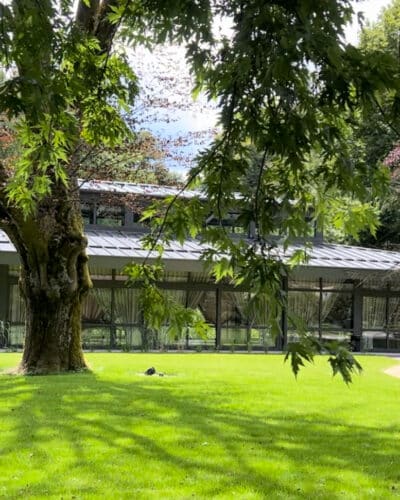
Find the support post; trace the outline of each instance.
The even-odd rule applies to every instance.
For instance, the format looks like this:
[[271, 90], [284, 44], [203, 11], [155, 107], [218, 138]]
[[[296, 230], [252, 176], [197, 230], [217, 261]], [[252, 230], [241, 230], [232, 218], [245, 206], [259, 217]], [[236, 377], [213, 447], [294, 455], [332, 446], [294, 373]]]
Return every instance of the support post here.
[[390, 289], [390, 285], [388, 282], [387, 287], [387, 294], [385, 298], [385, 323], [386, 343], [386, 349], [389, 350], [389, 345], [390, 341], [389, 339], [390, 335], [389, 328], [389, 313], [390, 315], [389, 306]]
[[[185, 349], [188, 350], [189, 348], [189, 331], [188, 327], [186, 327], [185, 344]], [[186, 290], [185, 303], [185, 308], [187, 309], [189, 306], [189, 297], [190, 289], [188, 288], [187, 292]], [[188, 275], [188, 281], [186, 282], [190, 283], [192, 280], [192, 273], [189, 272]]]
[[222, 292], [220, 288], [221, 287], [217, 287], [216, 292], [216, 322], [215, 329], [216, 333], [215, 340], [215, 345], [216, 349], [220, 349], [221, 347], [221, 319], [222, 297]]
[[[113, 286], [111, 289], [111, 312], [110, 333], [110, 350], [115, 349], [116, 347], [116, 336], [115, 315], [115, 290]], [[112, 269], [112, 281], [115, 281], [116, 271], [115, 269]]]
[[359, 340], [360, 347], [360, 351], [363, 350], [362, 345], [362, 332], [363, 328], [362, 324], [363, 310], [363, 297], [362, 290], [361, 286], [359, 282], [355, 282], [354, 286], [353, 305], [353, 336]]
[[288, 322], [287, 315], [288, 293], [288, 279], [286, 275], [282, 280], [282, 289], [284, 293], [286, 298], [284, 306], [282, 309], [281, 320], [281, 328], [282, 332], [281, 337], [278, 348], [285, 349], [287, 346], [287, 340]]
[[323, 290], [323, 279], [319, 277], [319, 297], [318, 318], [318, 336], [320, 341], [322, 338], [322, 319], [323, 299], [323, 294], [322, 296]]

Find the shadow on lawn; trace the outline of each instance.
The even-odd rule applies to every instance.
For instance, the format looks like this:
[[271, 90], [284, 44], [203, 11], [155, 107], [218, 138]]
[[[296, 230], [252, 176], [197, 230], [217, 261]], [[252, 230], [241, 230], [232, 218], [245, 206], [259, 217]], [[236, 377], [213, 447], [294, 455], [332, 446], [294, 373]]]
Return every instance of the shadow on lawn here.
[[[392, 437], [400, 431], [400, 426], [374, 429], [360, 425], [349, 425], [333, 418], [316, 420], [313, 416], [297, 416], [292, 413], [257, 414], [238, 409], [220, 407], [221, 396], [213, 398], [212, 388], [207, 401], [193, 400], [179, 384], [169, 387], [165, 384], [150, 384], [148, 379], [115, 383], [96, 378], [94, 374], [83, 374], [48, 378], [39, 377], [25, 378], [3, 377], [0, 386], [1, 401], [16, 401], [11, 410], [15, 426], [7, 440], [0, 438], [3, 460], [18, 447], [20, 455], [33, 456], [32, 468], [42, 470], [57, 459], [54, 449], [48, 454], [45, 444], [60, 441], [60, 448], [57, 453], [62, 457], [66, 447], [71, 453], [68, 459], [53, 470], [51, 479], [42, 479], [29, 486], [29, 494], [50, 496], [59, 494], [59, 481], [76, 470], [88, 478], [76, 488], [77, 495], [101, 495], [101, 481], [115, 486], [116, 493], [131, 490], [134, 483], [125, 468], [119, 475], [114, 462], [121, 456], [133, 457], [134, 474], [140, 473], [140, 466], [151, 479], [152, 467], [158, 463], [155, 476], [172, 467], [179, 471], [181, 484], [189, 479], [204, 481], [202, 495], [210, 497], [233, 493], [242, 487], [260, 496], [279, 491], [284, 497], [310, 498], [310, 491], [304, 491], [295, 483], [306, 476], [324, 498], [344, 498], [335, 488], [338, 472], [343, 471], [368, 475], [374, 481], [387, 482], [388, 492], [400, 482], [400, 474], [396, 468], [400, 451], [399, 441]], [[260, 465], [282, 461], [290, 464], [290, 471], [278, 471], [267, 475]], [[171, 435], [169, 442], [147, 434], [140, 426], [146, 421], [150, 427]], [[97, 459], [91, 455], [91, 446], [101, 444], [102, 456]], [[10, 410], [0, 407], [0, 419], [4, 418]], [[211, 459], [214, 450], [222, 455], [220, 461]], [[21, 490], [13, 492], [17, 496], [25, 493]], [[207, 443], [199, 454], [204, 439]], [[179, 441], [173, 440], [176, 433]]]

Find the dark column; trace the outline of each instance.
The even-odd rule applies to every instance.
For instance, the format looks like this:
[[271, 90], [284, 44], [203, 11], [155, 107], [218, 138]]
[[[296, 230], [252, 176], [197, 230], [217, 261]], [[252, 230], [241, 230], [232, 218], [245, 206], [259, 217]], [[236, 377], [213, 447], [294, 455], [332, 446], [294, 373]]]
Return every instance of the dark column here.
[[320, 341], [322, 337], [322, 319], [323, 299], [322, 293], [323, 291], [323, 279], [319, 277], [319, 299], [318, 318], [318, 334]]
[[385, 298], [385, 322], [386, 342], [386, 349], [389, 350], [389, 334], [390, 336], [389, 329], [389, 306], [390, 288], [390, 284], [388, 284], [387, 287], [387, 295]]
[[9, 321], [9, 299], [10, 295], [9, 278], [9, 274], [8, 266], [4, 265], [0, 265], [0, 323], [1, 321], [0, 330], [0, 347], [4, 347], [8, 345], [9, 342], [8, 333], [9, 330], [4, 323]]
[[[115, 315], [115, 290], [113, 286], [111, 289], [111, 314], [110, 335], [110, 349], [115, 349], [116, 347], [116, 336]], [[116, 274], [116, 270], [112, 268], [112, 281], [116, 280], [115, 279]]]
[[282, 308], [281, 323], [281, 328], [282, 332], [281, 337], [278, 341], [277, 347], [283, 350], [287, 347], [287, 334], [288, 326], [287, 315], [288, 293], [288, 278], [285, 276], [282, 280], [282, 289], [285, 293], [286, 297], [286, 302]]
[[216, 334], [215, 341], [215, 345], [216, 349], [220, 349], [221, 345], [221, 317], [222, 297], [222, 293], [221, 289], [217, 286], [216, 293], [216, 319], [215, 330]]
[[362, 328], [363, 305], [363, 295], [361, 286], [359, 283], [355, 283], [354, 287], [353, 306], [353, 337], [358, 340], [357, 342], [360, 346], [360, 350], [362, 350], [362, 341], [361, 343], [362, 336], [362, 332], [363, 326]]
[[[186, 330], [185, 341], [185, 349], [188, 350], [189, 348], [189, 329], [187, 326]], [[188, 288], [186, 292], [185, 303], [185, 308], [187, 309], [189, 306], [189, 298], [190, 288]], [[188, 276], [188, 285], [192, 280], [192, 275], [189, 271]]]

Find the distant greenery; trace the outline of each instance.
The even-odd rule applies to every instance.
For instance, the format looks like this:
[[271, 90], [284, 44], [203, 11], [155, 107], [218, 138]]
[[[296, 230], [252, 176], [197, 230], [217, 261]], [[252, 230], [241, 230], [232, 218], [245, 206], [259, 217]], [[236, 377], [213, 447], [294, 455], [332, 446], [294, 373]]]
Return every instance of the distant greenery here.
[[84, 147], [79, 159], [80, 161], [78, 175], [83, 178], [92, 178], [100, 180], [112, 180], [125, 182], [142, 183], [162, 185], [178, 185], [182, 184], [182, 180], [178, 175], [173, 173], [165, 166], [164, 159], [164, 154], [158, 140], [149, 132], [145, 131], [140, 131], [116, 147], [100, 147], [94, 148]]
[[[367, 245], [390, 248], [400, 244], [400, 210], [399, 173], [400, 160], [399, 153], [400, 131], [400, 120], [398, 112], [400, 108], [400, 96], [399, 89], [390, 91], [382, 89], [364, 110], [353, 130], [353, 155], [363, 154], [367, 163], [373, 168], [377, 163], [384, 162], [390, 170], [391, 180], [389, 188], [384, 196], [380, 196], [378, 203], [380, 210], [380, 225], [375, 232], [365, 231], [361, 233], [360, 243]], [[361, 33], [360, 49], [365, 53], [381, 53], [383, 57], [391, 56], [398, 60], [398, 71], [400, 67], [400, 0], [393, 0], [389, 6], [384, 9], [377, 22], [366, 26]]]
[[[364, 373], [346, 390], [339, 379], [332, 379], [325, 361], [319, 359], [296, 380], [281, 355], [203, 354], [89, 354], [87, 360], [93, 371], [87, 374], [27, 377], [0, 376], [0, 497], [10, 499], [40, 499], [47, 498], [106, 499], [111, 498], [144, 500], [201, 498], [242, 499], [378, 499], [398, 497], [400, 490], [400, 475], [396, 465], [400, 454], [400, 428], [398, 416], [398, 399], [400, 381], [383, 373], [384, 369], [398, 362], [384, 357], [363, 357]], [[15, 366], [17, 354], [0, 354], [0, 368]], [[142, 373], [152, 365], [166, 376], [145, 377]]]

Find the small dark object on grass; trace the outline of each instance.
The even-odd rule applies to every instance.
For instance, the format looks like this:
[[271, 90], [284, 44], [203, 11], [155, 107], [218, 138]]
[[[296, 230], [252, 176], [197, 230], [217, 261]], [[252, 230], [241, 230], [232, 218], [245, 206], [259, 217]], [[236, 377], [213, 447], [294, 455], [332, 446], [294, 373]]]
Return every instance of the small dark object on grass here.
[[164, 373], [161, 373], [161, 372], [157, 374], [161, 377], [165, 376], [164, 375]]
[[148, 368], [145, 372], [145, 375], [153, 375], [157, 372], [156, 371], [154, 367], [152, 367]]

